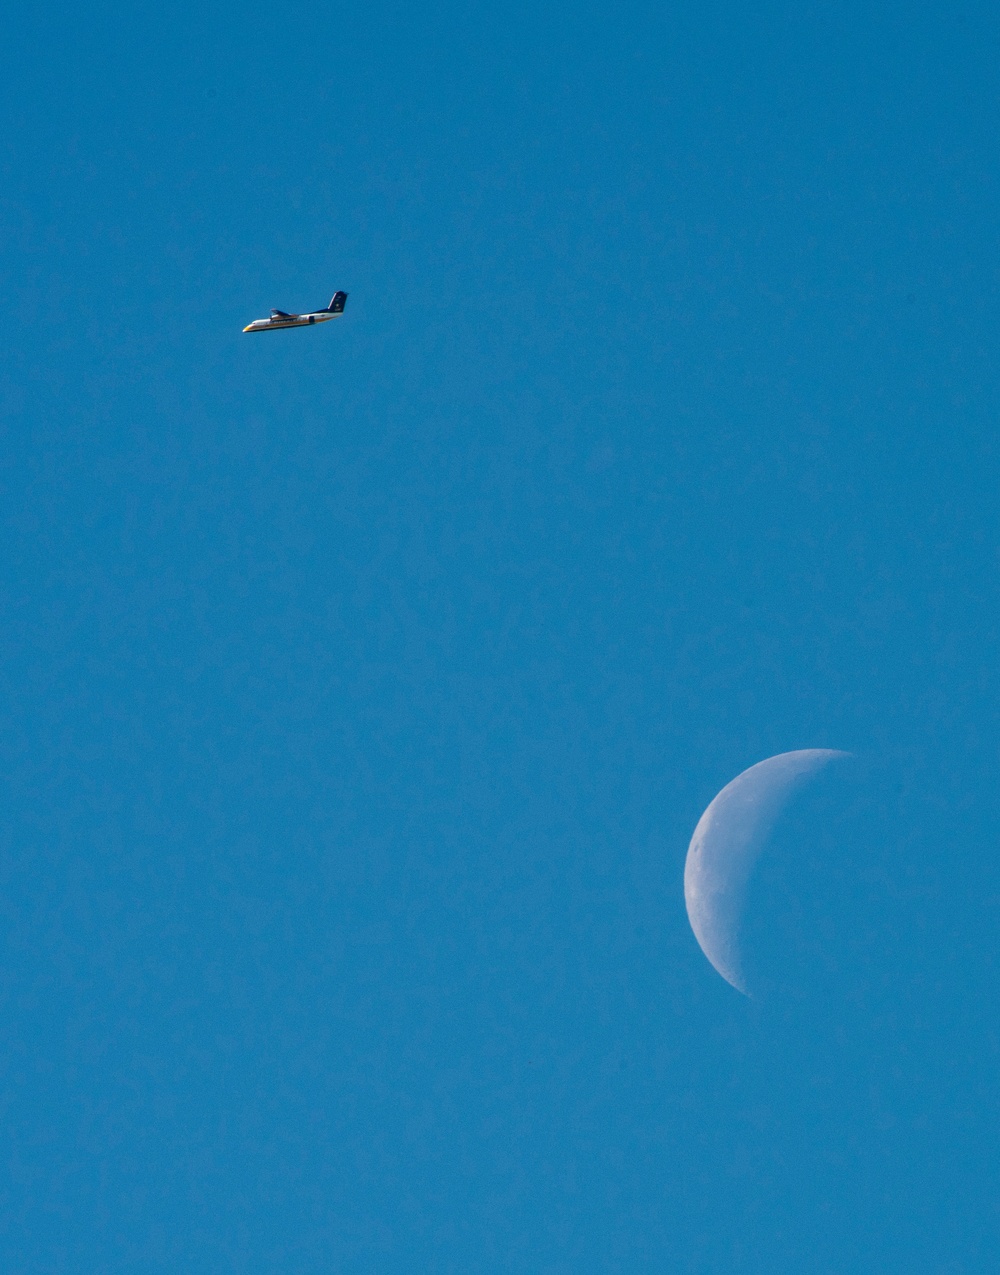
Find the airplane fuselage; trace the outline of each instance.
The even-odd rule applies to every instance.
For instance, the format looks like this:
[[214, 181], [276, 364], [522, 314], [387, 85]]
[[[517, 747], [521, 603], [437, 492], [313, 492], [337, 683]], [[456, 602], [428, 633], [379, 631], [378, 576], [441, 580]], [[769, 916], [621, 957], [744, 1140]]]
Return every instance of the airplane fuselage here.
[[341, 316], [324, 311], [278, 318], [261, 319], [254, 321], [243, 329], [244, 332], [251, 332], [299, 326], [306, 326], [324, 322]]

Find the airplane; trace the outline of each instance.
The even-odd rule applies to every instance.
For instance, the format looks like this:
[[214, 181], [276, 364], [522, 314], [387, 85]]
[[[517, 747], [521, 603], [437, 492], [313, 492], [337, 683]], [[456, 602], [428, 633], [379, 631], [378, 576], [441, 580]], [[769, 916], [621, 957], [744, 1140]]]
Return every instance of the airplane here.
[[268, 319], [255, 320], [243, 328], [244, 332], [258, 332], [282, 328], [311, 325], [327, 321], [343, 314], [348, 294], [342, 291], [337, 291], [326, 309], [304, 314], [292, 314], [273, 308]]

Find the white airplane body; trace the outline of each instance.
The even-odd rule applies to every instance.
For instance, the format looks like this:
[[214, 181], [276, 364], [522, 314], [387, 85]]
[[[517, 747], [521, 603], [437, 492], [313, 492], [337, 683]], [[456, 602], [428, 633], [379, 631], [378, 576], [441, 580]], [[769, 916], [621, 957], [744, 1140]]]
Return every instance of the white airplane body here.
[[307, 326], [328, 321], [343, 314], [348, 294], [339, 290], [334, 296], [326, 309], [304, 314], [292, 314], [272, 308], [269, 318], [253, 321], [244, 328], [243, 332], [256, 332], [300, 326]]

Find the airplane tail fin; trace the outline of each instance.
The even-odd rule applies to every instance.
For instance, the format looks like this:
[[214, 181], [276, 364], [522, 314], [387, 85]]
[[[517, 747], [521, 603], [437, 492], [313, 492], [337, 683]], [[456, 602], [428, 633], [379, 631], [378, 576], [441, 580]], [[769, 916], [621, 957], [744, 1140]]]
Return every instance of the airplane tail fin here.
[[327, 308], [328, 312], [334, 314], [342, 314], [345, 308], [347, 298], [348, 294], [343, 291], [336, 292]]

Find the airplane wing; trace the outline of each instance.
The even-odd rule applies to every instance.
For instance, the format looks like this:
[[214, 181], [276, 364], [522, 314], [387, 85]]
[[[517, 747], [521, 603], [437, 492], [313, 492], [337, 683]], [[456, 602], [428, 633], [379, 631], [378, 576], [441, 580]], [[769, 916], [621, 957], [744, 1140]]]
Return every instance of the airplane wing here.
[[270, 318], [294, 318], [299, 316], [276, 309], [271, 309], [270, 314]]

